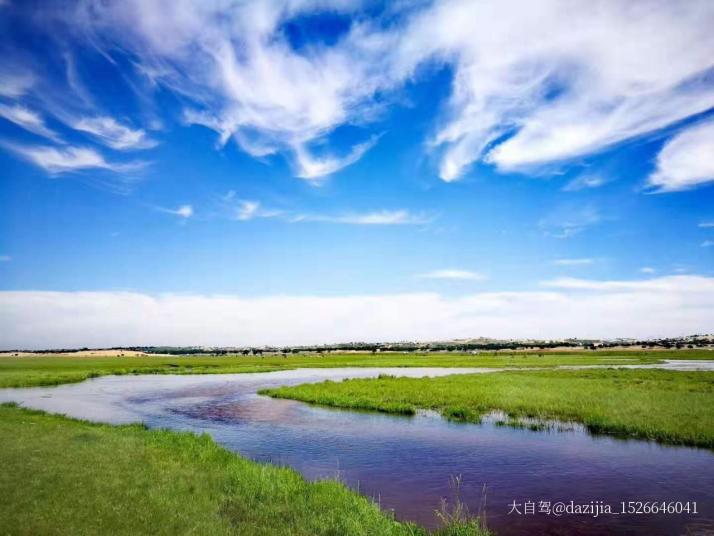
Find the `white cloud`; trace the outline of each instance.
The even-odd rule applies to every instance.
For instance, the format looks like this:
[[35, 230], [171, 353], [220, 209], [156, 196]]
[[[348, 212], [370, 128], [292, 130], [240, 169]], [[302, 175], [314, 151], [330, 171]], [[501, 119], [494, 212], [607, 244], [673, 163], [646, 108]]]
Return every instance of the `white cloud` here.
[[448, 115], [435, 137], [434, 144], [444, 147], [439, 175], [446, 181], [458, 179], [474, 161], [484, 160], [507, 172], [588, 154], [608, 146], [656, 130], [714, 106], [714, 87], [697, 77], [710, 70], [714, 41], [710, 28], [714, 5], [706, 0], [681, 3], [658, 1], [625, 3], [610, 1], [573, 4], [565, 0], [554, 0], [532, 3], [499, 0], [480, 2], [459, 0], [438, 2], [415, 18], [407, 29], [400, 52], [413, 61], [430, 48], [456, 68]]
[[667, 142], [657, 157], [657, 166], [655, 171], [649, 178], [649, 185], [665, 192], [688, 189], [714, 181], [714, 121], [708, 121], [690, 127], [679, 133]]
[[710, 240], [706, 240], [701, 243], [701, 247], [710, 247], [714, 246], [714, 241]]
[[193, 216], [194, 212], [192, 206], [190, 205], [181, 205], [175, 212], [175, 214], [181, 217], [186, 218]]
[[16, 70], [0, 71], [0, 96], [11, 98], [15, 98], [20, 97], [26, 93], [35, 83], [35, 79], [33, 75], [28, 72]]
[[594, 259], [588, 258], [564, 258], [562, 259], [556, 259], [553, 263], [560, 266], [576, 266], [589, 265], [594, 263]]
[[295, 160], [297, 175], [310, 179], [332, 173], [358, 160], [376, 140], [356, 144], [345, 157], [316, 157], [307, 148], [310, 142], [320, 141], [338, 126], [363, 120], [374, 106], [370, 101], [379, 87], [370, 71], [376, 67], [369, 59], [380, 51], [368, 54], [359, 41], [328, 46], [313, 46], [297, 51], [290, 45], [282, 28], [284, 22], [294, 17], [315, 12], [350, 12], [358, 2], [345, 1], [326, 3], [322, 1], [239, 3], [222, 1], [209, 3], [183, 1], [173, 2], [170, 10], [160, 4], [136, 0], [125, 2], [84, 2], [79, 11], [71, 14], [74, 23], [82, 25], [98, 42], [120, 43], [135, 56], [138, 71], [149, 77], [152, 84], [159, 84], [189, 99], [184, 116], [186, 122], [204, 125], [217, 131], [222, 145], [232, 137], [249, 155], [264, 156], [280, 150]]
[[128, 172], [135, 171], [145, 166], [145, 162], [112, 163], [108, 161], [99, 153], [92, 148], [68, 146], [59, 148], [48, 146], [27, 146], [11, 144], [5, 144], [6, 147], [23, 158], [53, 174], [80, 171], [90, 169], [103, 169], [118, 172]]
[[699, 228], [714, 228], [714, 221], [708, 221], [704, 222], [700, 222], [698, 225]]
[[[186, 105], [185, 120], [215, 129], [222, 145], [232, 138], [248, 153], [259, 157], [280, 152], [293, 160], [298, 175], [311, 179], [333, 173], [359, 159], [376, 140], [356, 144], [343, 157], [315, 155], [310, 148], [327, 140], [336, 127], [374, 122], [407, 83], [419, 77], [431, 63], [453, 69], [451, 94], [428, 146], [439, 151], [439, 174], [444, 181], [458, 180], [474, 162], [487, 162], [506, 172], [579, 157], [658, 130], [714, 107], [714, 87], [709, 76], [714, 52], [714, 4], [710, 0], [621, 2], [616, 0], [573, 3], [566, 0], [544, 0], [536, 3], [517, 0], [436, 0], [432, 2], [397, 3], [383, 19], [360, 16], [363, 1], [277, 0], [269, 2], [197, 2], [178, 0], [168, 10], [163, 2], [84, 0], [78, 10], [65, 10], [69, 24], [78, 25], [94, 46], [127, 50], [139, 76], [178, 94]], [[297, 17], [327, 12], [353, 15], [351, 27], [333, 43], [293, 47], [284, 30], [285, 23]]]
[[309, 180], [321, 178], [334, 173], [356, 162], [377, 142], [378, 138], [376, 136], [365, 142], [354, 146], [347, 156], [341, 157], [328, 156], [318, 157], [313, 155], [301, 145], [296, 146], [294, 150], [296, 166], [297, 166], [297, 176]]
[[187, 205], [182, 205], [174, 209], [165, 208], [161, 207], [155, 207], [160, 211], [166, 213], [175, 215], [185, 219], [191, 218], [194, 214], [194, 210], [192, 205], [186, 204]]
[[8, 255], [0, 255], [0, 262], [10, 262], [12, 259], [12, 257]]
[[602, 176], [598, 175], [585, 174], [577, 177], [572, 180], [561, 189], [564, 191], [579, 191], [585, 189], [590, 189], [599, 187], [603, 185], [607, 182]]
[[235, 216], [238, 220], [242, 221], [246, 221], [254, 218], [257, 214], [260, 207], [260, 203], [258, 202], [244, 200], [246, 201], [240, 201]]
[[257, 218], [272, 218], [283, 217], [287, 214], [282, 210], [263, 208], [260, 202], [255, 201], [243, 200], [238, 202], [237, 206], [234, 210], [234, 218], [240, 221], [245, 221]]
[[0, 291], [0, 348], [103, 347], [118, 345], [264, 345], [309, 344], [345, 341], [428, 340], [483, 336], [507, 338], [612, 337], [638, 337], [673, 336], [711, 331], [711, 320], [714, 316], [714, 278], [698, 276], [674, 276], [638, 282], [593, 282], [577, 289], [562, 288], [543, 291], [485, 292], [450, 298], [433, 293], [334, 297], [286, 296], [259, 297], [184, 295], [177, 294], [153, 295], [129, 292], [70, 292]]
[[594, 206], [564, 205], [555, 208], [546, 216], [539, 221], [538, 225], [546, 234], [555, 238], [565, 239], [576, 235], [580, 233], [584, 230], [601, 222], [603, 218], [598, 210]]
[[76, 130], [88, 133], [96, 138], [102, 143], [113, 149], [119, 150], [138, 149], [147, 149], [156, 146], [157, 142], [149, 138], [144, 130], [140, 129], [133, 129], [118, 122], [113, 117], [99, 116], [97, 117], [89, 117], [79, 118], [71, 121], [71, 126]]
[[562, 289], [592, 291], [636, 291], [667, 292], [675, 289], [679, 292], [714, 291], [714, 278], [691, 275], [680, 275], [641, 280], [626, 280], [604, 281], [573, 278], [560, 278], [541, 282], [541, 286]]
[[640, 267], [640, 272], [646, 274], [653, 274], [657, 271], [654, 268], [650, 267], [642, 267], [641, 269]]
[[344, 224], [359, 225], [422, 225], [431, 222], [433, 218], [423, 215], [410, 213], [408, 210], [383, 210], [379, 211], [362, 213], [353, 213], [338, 215], [300, 214], [290, 217], [290, 222], [318, 222]]
[[486, 279], [484, 275], [477, 272], [459, 269], [442, 269], [417, 275], [418, 278], [431, 279], [458, 280], [469, 280], [473, 281]]
[[238, 199], [235, 191], [231, 190], [220, 198], [221, 212], [229, 218], [240, 221], [247, 221], [259, 218], [277, 218], [289, 223], [324, 223], [358, 225], [422, 225], [431, 222], [434, 218], [421, 214], [414, 214], [405, 209], [393, 210], [382, 210], [360, 213], [356, 212], [337, 214], [298, 213], [279, 209], [265, 207], [260, 201], [244, 199]]
[[258, 201], [245, 199], [238, 199], [234, 190], [231, 190], [221, 197], [220, 204], [220, 211], [227, 218], [239, 221], [247, 221], [259, 218], [270, 218], [283, 217], [287, 214], [282, 210], [270, 209], [263, 207], [262, 203]]
[[19, 104], [11, 105], [0, 104], [0, 117], [12, 122], [33, 133], [56, 141], [58, 140], [57, 134], [47, 127], [39, 114]]

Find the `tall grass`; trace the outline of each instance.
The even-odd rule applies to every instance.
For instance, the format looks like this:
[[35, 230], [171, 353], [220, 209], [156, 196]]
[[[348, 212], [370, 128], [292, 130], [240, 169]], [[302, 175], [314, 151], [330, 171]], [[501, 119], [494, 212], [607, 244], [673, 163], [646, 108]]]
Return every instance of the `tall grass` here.
[[479, 511], [475, 516], [470, 512], [467, 505], [461, 499], [461, 493], [462, 476], [460, 475], [452, 475], [450, 483], [454, 496], [452, 503], [449, 503], [448, 498], [442, 498], [439, 509], [435, 511], [436, 516], [441, 522], [444, 528], [444, 534], [450, 536], [466, 536], [473, 533], [480, 534], [487, 534], [489, 533], [486, 527], [485, 507], [486, 501], [486, 489], [485, 484], [482, 493], [482, 499], [480, 503]]

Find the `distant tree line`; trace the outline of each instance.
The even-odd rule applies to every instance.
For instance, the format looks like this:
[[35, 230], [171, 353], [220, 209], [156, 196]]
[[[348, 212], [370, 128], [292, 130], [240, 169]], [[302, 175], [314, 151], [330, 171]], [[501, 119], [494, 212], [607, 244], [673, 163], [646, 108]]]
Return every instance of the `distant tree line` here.
[[[663, 348], [668, 349], [698, 348], [714, 346], [714, 337], [694, 335], [689, 337], [677, 338], [666, 338], [647, 340], [616, 340], [606, 341], [571, 339], [560, 341], [500, 341], [496, 340], [480, 341], [418, 343], [410, 342], [384, 343], [365, 343], [359, 342], [314, 346], [272, 347], [216, 347], [144, 346], [116, 347], [100, 349], [102, 350], [134, 351], [152, 354], [185, 355], [207, 355], [220, 356], [229, 355], [262, 356], [266, 354], [280, 354], [284, 355], [303, 353], [319, 354], [344, 351], [361, 352], [400, 352], [404, 353], [419, 352], [487, 352], [525, 350], [545, 350], [557, 348], [566, 348], [595, 350], [622, 347], [639, 347], [645, 349]], [[49, 354], [101, 350], [84, 347], [69, 349], [51, 349], [41, 351]], [[6, 352], [24, 352], [24, 350], [9, 350]]]

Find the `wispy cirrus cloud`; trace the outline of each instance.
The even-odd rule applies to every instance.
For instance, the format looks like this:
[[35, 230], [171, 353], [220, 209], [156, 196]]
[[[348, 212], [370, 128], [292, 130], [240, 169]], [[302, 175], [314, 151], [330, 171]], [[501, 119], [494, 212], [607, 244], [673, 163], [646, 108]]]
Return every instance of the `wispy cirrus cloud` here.
[[[321, 0], [258, 2], [173, 2], [169, 10], [160, 2], [101, 0], [80, 0], [57, 10], [56, 16], [75, 30], [73, 37], [88, 42], [113, 62], [112, 54], [126, 53], [135, 69], [124, 74], [177, 94], [183, 103], [185, 123], [202, 125], [217, 131], [220, 146], [232, 139], [247, 153], [260, 158], [281, 152], [295, 167], [295, 175], [310, 180], [326, 176], [355, 163], [378, 141], [368, 134], [350, 147], [335, 148], [328, 142], [339, 127], [361, 127], [376, 122], [408, 83], [430, 70], [423, 66], [446, 65], [454, 72], [449, 99], [435, 114], [435, 131], [425, 145], [438, 155], [439, 176], [446, 181], [459, 180], [476, 161], [494, 166], [501, 171], [523, 171], [542, 165], [568, 161], [659, 130], [714, 107], [714, 89], [709, 78], [714, 41], [710, 28], [714, 4], [705, 0], [677, 3], [655, 0], [623, 4], [616, 0], [572, 5], [566, 0], [548, 0], [527, 6], [517, 0], [443, 0], [391, 7], [381, 16], [365, 12], [362, 1], [326, 3]], [[293, 20], [322, 15], [350, 17], [349, 22], [331, 41], [296, 46], [285, 29]], [[662, 167], [650, 180], [664, 192], [701, 179], [702, 164], [672, 171], [663, 153]], [[151, 143], [135, 138], [141, 129], [120, 132], [115, 124], [89, 127], [115, 149]], [[565, 190], [596, 187], [601, 181], [593, 177], [573, 181]], [[7, 94], [20, 95], [27, 90], [18, 77], [4, 89]], [[68, 84], [73, 85], [75, 71], [68, 66]]]
[[592, 206], [568, 205], [570, 204], [557, 207], [539, 221], [538, 225], [546, 235], [562, 239], [570, 238], [595, 225], [601, 222], [603, 218], [598, 209]]
[[44, 121], [40, 114], [20, 104], [8, 105], [4, 104], [0, 104], [0, 117], [12, 122], [28, 131], [38, 135], [55, 141], [59, 141], [59, 136], [53, 131], [46, 126]]
[[333, 214], [299, 212], [264, 206], [260, 201], [247, 199], [240, 199], [235, 191], [231, 190], [221, 197], [220, 204], [220, 212], [230, 219], [241, 221], [248, 221], [256, 219], [278, 219], [288, 223], [296, 224], [301, 223], [319, 223], [353, 225], [381, 226], [390, 225], [424, 225], [433, 221], [434, 217], [423, 214], [415, 214], [406, 209], [388, 210], [380, 210], [364, 212], [352, 212]]
[[659, 192], [670, 192], [693, 188], [714, 181], [714, 121], [708, 121], [687, 128], [680, 132], [667, 142], [657, 156], [656, 170], [649, 177], [648, 184]]
[[13, 258], [9, 255], [0, 255], [0, 262], [10, 262], [12, 259]]
[[374, 146], [378, 139], [378, 136], [373, 136], [366, 142], [355, 145], [347, 155], [341, 157], [329, 156], [316, 156], [309, 152], [304, 146], [299, 144], [294, 147], [295, 160], [297, 167], [297, 176], [308, 180], [319, 179], [334, 173], [356, 162], [370, 149]]
[[559, 278], [551, 280], [542, 281], [540, 286], [562, 289], [590, 291], [631, 291], [646, 290], [654, 292], [661, 291], [668, 291], [676, 288], [680, 292], [696, 292], [701, 290], [714, 291], [714, 278], [694, 275], [678, 275], [640, 280], [608, 280], [604, 281], [575, 278]]
[[0, 78], [2, 81], [0, 84], [0, 96], [11, 98], [17, 98], [23, 96], [35, 84], [35, 76], [28, 71], [17, 68], [8, 68], [0, 70]]
[[318, 2], [294, 3], [289, 2], [196, 4], [192, 2], [175, 2], [169, 10], [150, 2], [87, 2], [80, 2], [71, 16], [71, 25], [81, 26], [97, 45], [110, 49], [117, 41], [132, 54], [138, 72], [153, 84], [171, 90], [188, 100], [184, 114], [184, 122], [202, 125], [217, 131], [220, 145], [232, 139], [249, 154], [260, 157], [282, 151], [295, 165], [297, 176], [313, 179], [331, 174], [357, 161], [375, 142], [371, 137], [347, 150], [345, 156], [336, 157], [334, 151], [318, 157], [310, 148], [312, 142], [323, 140], [337, 127], [365, 117], [374, 104], [371, 100], [381, 84], [369, 80], [375, 67], [369, 60], [377, 53], [355, 41], [348, 44], [340, 40], [334, 46], [308, 47], [300, 51], [292, 47], [282, 27], [293, 18], [316, 13], [352, 13], [360, 7], [357, 3], [341, 2], [327, 6]]
[[153, 207], [157, 210], [164, 213], [171, 214], [183, 219], [187, 219], [191, 218], [195, 214], [193, 206], [189, 204], [179, 205], [177, 208]]
[[640, 268], [640, 272], [646, 274], [652, 274], [656, 273], [656, 269], [647, 266], [645, 267]]
[[134, 129], [120, 123], [112, 117], [104, 116], [99, 116], [95, 117], [85, 117], [73, 119], [70, 124], [73, 129], [89, 134], [105, 145], [116, 150], [127, 150], [148, 149], [156, 146], [158, 142], [150, 138], [143, 129]]
[[580, 190], [597, 188], [607, 183], [607, 180], [600, 175], [588, 174], [583, 174], [573, 179], [562, 188], [563, 191], [571, 192], [580, 191]]
[[699, 228], [714, 228], [714, 221], [702, 221], [704, 222], [700, 222], [698, 225]]
[[[714, 4], [705, 0], [677, 3], [654, 0], [623, 5], [617, 0], [573, 5], [565, 0], [548, 0], [527, 6], [517, 0], [436, 0], [413, 5], [399, 4], [376, 16], [357, 0], [325, 4], [322, 0], [258, 2], [173, 2], [169, 10], [161, 3], [132, 0], [79, 0], [69, 10], [64, 4], [59, 17], [109, 59], [120, 50], [128, 54], [135, 69], [132, 76], [178, 95], [184, 104], [184, 121], [216, 130], [220, 146], [232, 139], [247, 153], [260, 158], [281, 152], [294, 165], [296, 175], [311, 180], [334, 173], [358, 161], [377, 140], [368, 134], [350, 147], [334, 148], [329, 142], [334, 131], [342, 126], [362, 127], [377, 120], [404, 87], [434, 64], [447, 65], [454, 73], [449, 100], [435, 115], [435, 131], [425, 145], [439, 157], [439, 176], [446, 181], [459, 180], [475, 162], [490, 164], [502, 171], [519, 171], [592, 154], [618, 143], [651, 133], [714, 107], [714, 89], [708, 77], [714, 45], [710, 22], [714, 16]], [[297, 46], [284, 29], [294, 20], [323, 15], [351, 17], [349, 24], [330, 41]], [[588, 178], [565, 187], [569, 190], [596, 187], [598, 179]], [[20, 95], [23, 86], [16, 84], [7, 91]], [[112, 144], [125, 145], [125, 138], [113, 136]], [[319, 154], [314, 148], [319, 144], [328, 147]]]
[[563, 258], [559, 259], [553, 260], [553, 264], [560, 266], [581, 266], [594, 264], [595, 260], [591, 258]]
[[260, 202], [254, 201], [243, 200], [239, 201], [238, 205], [235, 210], [235, 219], [242, 221], [246, 221], [255, 218], [259, 214], [260, 206]]
[[416, 275], [416, 277], [420, 279], [451, 280], [478, 281], [486, 279], [486, 276], [478, 272], [461, 269], [441, 269]]
[[52, 174], [58, 174], [76, 172], [92, 169], [101, 169], [116, 172], [135, 172], [145, 167], [148, 163], [136, 161], [120, 163], [107, 161], [102, 154], [95, 150], [87, 147], [65, 146], [57, 147], [38, 145], [33, 146], [3, 143], [5, 147], [26, 160]]
[[260, 202], [249, 200], [238, 200], [230, 210], [231, 218], [240, 221], [247, 221], [259, 218], [284, 218], [286, 214], [283, 210], [265, 208]]
[[431, 51], [453, 64], [455, 75], [447, 113], [432, 142], [442, 149], [439, 174], [446, 181], [457, 180], [473, 163], [482, 160], [504, 171], [527, 169], [534, 166], [571, 159], [662, 128], [684, 118], [714, 107], [714, 89], [705, 79], [711, 63], [714, 40], [709, 28], [714, 12], [714, 5], [705, 1], [691, 2], [684, 6], [661, 1], [630, 3], [625, 6], [618, 2], [581, 3], [575, 7], [565, 0], [554, 0], [529, 4], [517, 1], [437, 1], [415, 15], [406, 26], [395, 50], [402, 64], [413, 65]]
[[423, 214], [414, 214], [407, 210], [402, 209], [400, 210], [384, 210], [362, 213], [349, 213], [332, 215], [326, 214], [300, 214], [294, 215], [289, 218], [291, 222], [317, 222], [356, 225], [423, 225], [432, 222], [434, 218]]

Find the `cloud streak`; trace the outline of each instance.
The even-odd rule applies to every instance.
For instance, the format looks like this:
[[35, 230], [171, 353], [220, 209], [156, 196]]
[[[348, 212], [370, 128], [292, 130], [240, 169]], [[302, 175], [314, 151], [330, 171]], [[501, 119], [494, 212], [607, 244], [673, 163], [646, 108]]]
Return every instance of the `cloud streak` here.
[[597, 188], [603, 185], [607, 182], [603, 177], [598, 175], [584, 174], [573, 179], [562, 188], [563, 191], [571, 192], [580, 191], [580, 190]]
[[586, 229], [600, 223], [603, 219], [597, 208], [590, 206], [568, 205], [570, 204], [557, 207], [549, 214], [542, 218], [538, 223], [539, 227], [543, 230], [545, 234], [560, 239], [565, 239], [570, 238], [580, 233]]
[[39, 114], [28, 108], [19, 104], [11, 105], [0, 104], [0, 117], [12, 122], [28, 131], [51, 140], [58, 141], [59, 139], [58, 135], [46, 126], [43, 119]]
[[376, 144], [378, 137], [374, 136], [366, 142], [354, 146], [348, 154], [342, 157], [327, 156], [319, 157], [314, 156], [301, 145], [297, 145], [294, 150], [297, 173], [298, 177], [310, 180], [318, 179], [332, 174], [356, 162], [370, 149]]
[[89, 134], [105, 145], [116, 150], [125, 150], [148, 149], [156, 146], [157, 142], [149, 138], [144, 130], [140, 129], [133, 129], [122, 124], [112, 117], [102, 116], [95, 117], [85, 117], [76, 119], [71, 122], [71, 126], [76, 130]]
[[699, 276], [672, 276], [642, 281], [582, 281], [577, 285], [558, 286], [548, 290], [513, 292], [485, 292], [450, 298], [431, 293], [333, 297], [287, 296], [258, 297], [186, 295], [173, 294], [153, 295], [131, 292], [68, 292], [0, 291], [0, 347], [5, 349], [129, 345], [259, 345], [311, 344], [346, 341], [427, 340], [482, 336], [510, 338], [611, 337], [657, 337], [709, 332], [714, 314], [714, 278]]
[[101, 169], [116, 172], [134, 172], [146, 166], [145, 162], [136, 162], [119, 163], [107, 161], [101, 154], [92, 148], [69, 146], [56, 147], [48, 146], [30, 146], [5, 143], [4, 146], [21, 157], [51, 174], [58, 174], [82, 171], [92, 169]]
[[361, 213], [351, 213], [339, 215], [301, 214], [290, 217], [290, 221], [295, 223], [304, 222], [316, 222], [355, 225], [422, 225], [430, 223], [434, 219], [422, 214], [414, 214], [408, 211], [409, 210], [382, 210], [373, 212]]
[[340, 214], [330, 214], [304, 213], [266, 207], [260, 201], [247, 199], [238, 199], [235, 191], [231, 190], [220, 198], [220, 211], [226, 218], [244, 222], [259, 219], [278, 219], [287, 223], [325, 223], [351, 225], [383, 226], [388, 225], [424, 225], [430, 223], [435, 218], [422, 214], [415, 214], [405, 209], [389, 210], [384, 209], [366, 212], [352, 212]]
[[552, 263], [559, 266], [577, 266], [590, 265], [594, 263], [594, 259], [588, 258], [567, 258], [569, 259], [563, 258], [565, 259], [557, 259]]
[[166, 208], [162, 207], [155, 207], [158, 211], [177, 216], [183, 219], [187, 219], [191, 218], [194, 214], [194, 210], [192, 205], [187, 204], [179, 206], [175, 209]]
[[416, 277], [422, 279], [451, 280], [476, 281], [487, 279], [484, 275], [480, 273], [472, 271], [460, 269], [443, 269], [416, 275]]
[[17, 98], [22, 96], [27, 93], [30, 88], [35, 84], [35, 77], [27, 71], [17, 70], [11, 70], [13, 69], [0, 71], [0, 76], [2, 79], [2, 83], [0, 83], [0, 96], [11, 98]]

